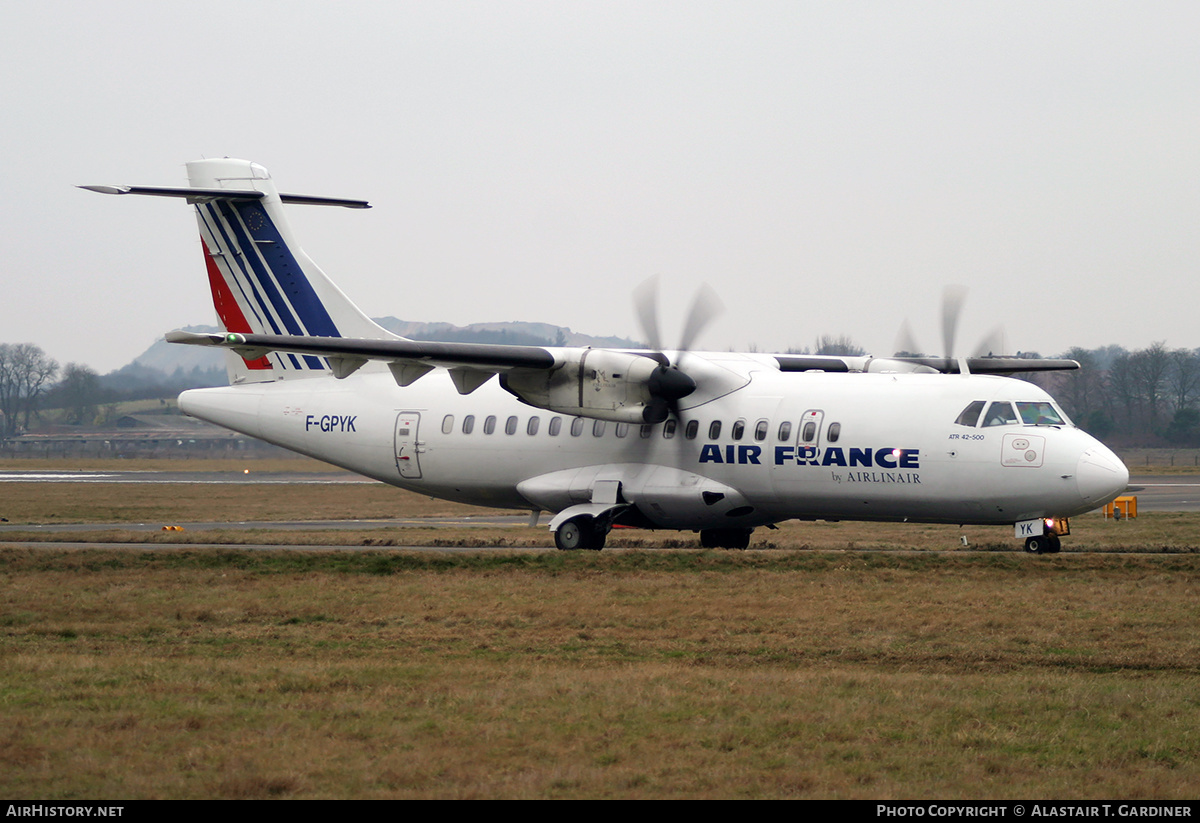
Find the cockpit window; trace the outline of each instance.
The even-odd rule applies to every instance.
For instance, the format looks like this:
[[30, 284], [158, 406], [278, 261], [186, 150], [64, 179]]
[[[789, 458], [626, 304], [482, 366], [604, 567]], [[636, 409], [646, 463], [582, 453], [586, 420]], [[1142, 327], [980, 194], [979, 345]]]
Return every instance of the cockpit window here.
[[1040, 402], [1017, 402], [1016, 405], [1022, 420], [1025, 424], [1040, 425], [1050, 425], [1061, 426], [1066, 424], [1059, 412], [1048, 402], [1042, 401]]
[[975, 427], [983, 410], [985, 405], [985, 401], [978, 400], [972, 402], [963, 410], [955, 421], [956, 424], [968, 427]]
[[1013, 410], [1011, 403], [1004, 401], [993, 402], [989, 408], [983, 424], [984, 427], [1016, 424], [1018, 420]]

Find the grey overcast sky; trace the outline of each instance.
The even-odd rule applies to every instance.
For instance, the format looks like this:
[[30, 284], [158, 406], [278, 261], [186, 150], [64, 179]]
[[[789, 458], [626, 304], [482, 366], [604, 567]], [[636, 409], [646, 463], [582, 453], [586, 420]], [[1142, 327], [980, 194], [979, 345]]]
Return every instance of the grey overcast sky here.
[[664, 338], [676, 337], [696, 285], [710, 282], [728, 308], [699, 341], [704, 349], [810, 347], [818, 334], [847, 334], [876, 354], [891, 353], [904, 317], [927, 350], [939, 350], [939, 302], [944, 284], [969, 286], [961, 348], [1003, 323], [1008, 349], [1057, 354], [1074, 345], [1200, 347], [1200, 4], [1194, 2], [501, 2], [70, 2], [0, 3], [1, 251], [0, 342], [36, 342], [55, 358], [107, 371], [128, 362], [167, 329], [214, 321], [193, 216], [178, 200], [103, 197], [72, 187], [92, 183], [185, 185], [183, 162], [203, 156], [239, 156], [265, 164], [283, 191], [370, 199], [372, 211], [292, 207], [290, 219], [305, 248], [368, 314], [461, 324], [503, 320], [547, 321], [587, 333], [639, 336], [630, 293], [650, 275], [661, 275]]

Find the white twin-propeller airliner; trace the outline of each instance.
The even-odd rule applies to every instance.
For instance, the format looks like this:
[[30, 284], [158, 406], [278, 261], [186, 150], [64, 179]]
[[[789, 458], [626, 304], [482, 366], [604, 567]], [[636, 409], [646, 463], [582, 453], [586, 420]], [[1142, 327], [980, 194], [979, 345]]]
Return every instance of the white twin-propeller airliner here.
[[[687, 352], [702, 317], [694, 316], [679, 351], [664, 351], [655, 338], [650, 351], [420, 342], [399, 337], [378, 326], [356, 307], [294, 242], [283, 211], [284, 203], [369, 207], [364, 201], [280, 194], [263, 166], [234, 158], [188, 162], [189, 187], [87, 186], [93, 191], [183, 198], [195, 207], [214, 305], [225, 334], [168, 333], [169, 342], [226, 348], [230, 386], [186, 391], [179, 398], [180, 409], [191, 415], [421, 494], [485, 506], [554, 512], [550, 525], [559, 549], [600, 549], [614, 525], [697, 531], [705, 547], [745, 548], [754, 529], [792, 519], [900, 521], [1011, 525], [1029, 552], [1057, 552], [1069, 518], [1110, 502], [1126, 488], [1129, 472], [1113, 452], [1072, 424], [1046, 391], [1002, 374], [1079, 367], [1074, 361], [995, 358], [888, 358]], [[652, 308], [642, 312], [649, 337], [658, 338]]]

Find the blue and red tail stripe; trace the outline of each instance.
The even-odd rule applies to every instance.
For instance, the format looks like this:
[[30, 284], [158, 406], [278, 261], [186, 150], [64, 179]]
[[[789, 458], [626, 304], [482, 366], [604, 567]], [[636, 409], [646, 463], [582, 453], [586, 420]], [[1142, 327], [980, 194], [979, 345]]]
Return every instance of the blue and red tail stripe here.
[[[211, 236], [212, 244], [204, 237], [214, 303], [227, 330], [312, 336], [341, 337], [340, 332], [311, 285], [302, 267], [290, 250], [267, 212], [257, 202], [218, 200], [196, 206], [202, 225]], [[322, 370], [326, 368], [321, 358], [308, 355], [298, 356], [275, 357], [283, 368]], [[217, 288], [216, 279], [220, 279], [225, 288]], [[251, 316], [242, 311], [244, 305]]]

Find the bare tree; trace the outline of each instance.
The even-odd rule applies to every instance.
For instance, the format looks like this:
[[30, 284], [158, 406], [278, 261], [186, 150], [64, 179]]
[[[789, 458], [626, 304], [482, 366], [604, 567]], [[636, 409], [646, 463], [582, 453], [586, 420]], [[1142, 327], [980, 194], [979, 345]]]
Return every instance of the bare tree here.
[[0, 344], [0, 413], [4, 414], [0, 425], [0, 432], [6, 435], [16, 432], [21, 424], [27, 428], [39, 397], [52, 381], [58, 370], [58, 364], [36, 345], [26, 343], [22, 344]]
[[1195, 351], [1186, 349], [1175, 349], [1169, 355], [1170, 367], [1167, 377], [1168, 388], [1171, 394], [1175, 412], [1191, 407], [1200, 387], [1200, 358]]
[[1054, 392], [1067, 408], [1068, 412], [1078, 423], [1084, 420], [1102, 404], [1104, 389], [1104, 373], [1099, 367], [1098, 359], [1094, 352], [1078, 347], [1074, 347], [1064, 354], [1063, 358], [1075, 360], [1080, 363], [1080, 370], [1057, 373], [1055, 380]]
[[1127, 352], [1122, 352], [1112, 359], [1107, 372], [1107, 384], [1106, 403], [1109, 407], [1110, 417], [1127, 432], [1132, 432], [1140, 416], [1140, 398], [1133, 363], [1133, 356]]
[[70, 363], [63, 369], [63, 378], [53, 390], [66, 413], [67, 422], [78, 425], [84, 425], [94, 423], [101, 394], [98, 374], [86, 365], [74, 363]]
[[1157, 341], [1145, 349], [1135, 352], [1131, 359], [1134, 367], [1135, 384], [1144, 403], [1147, 431], [1153, 432], [1157, 429], [1163, 415], [1167, 377], [1171, 364], [1170, 355], [1165, 345], [1165, 341]]

